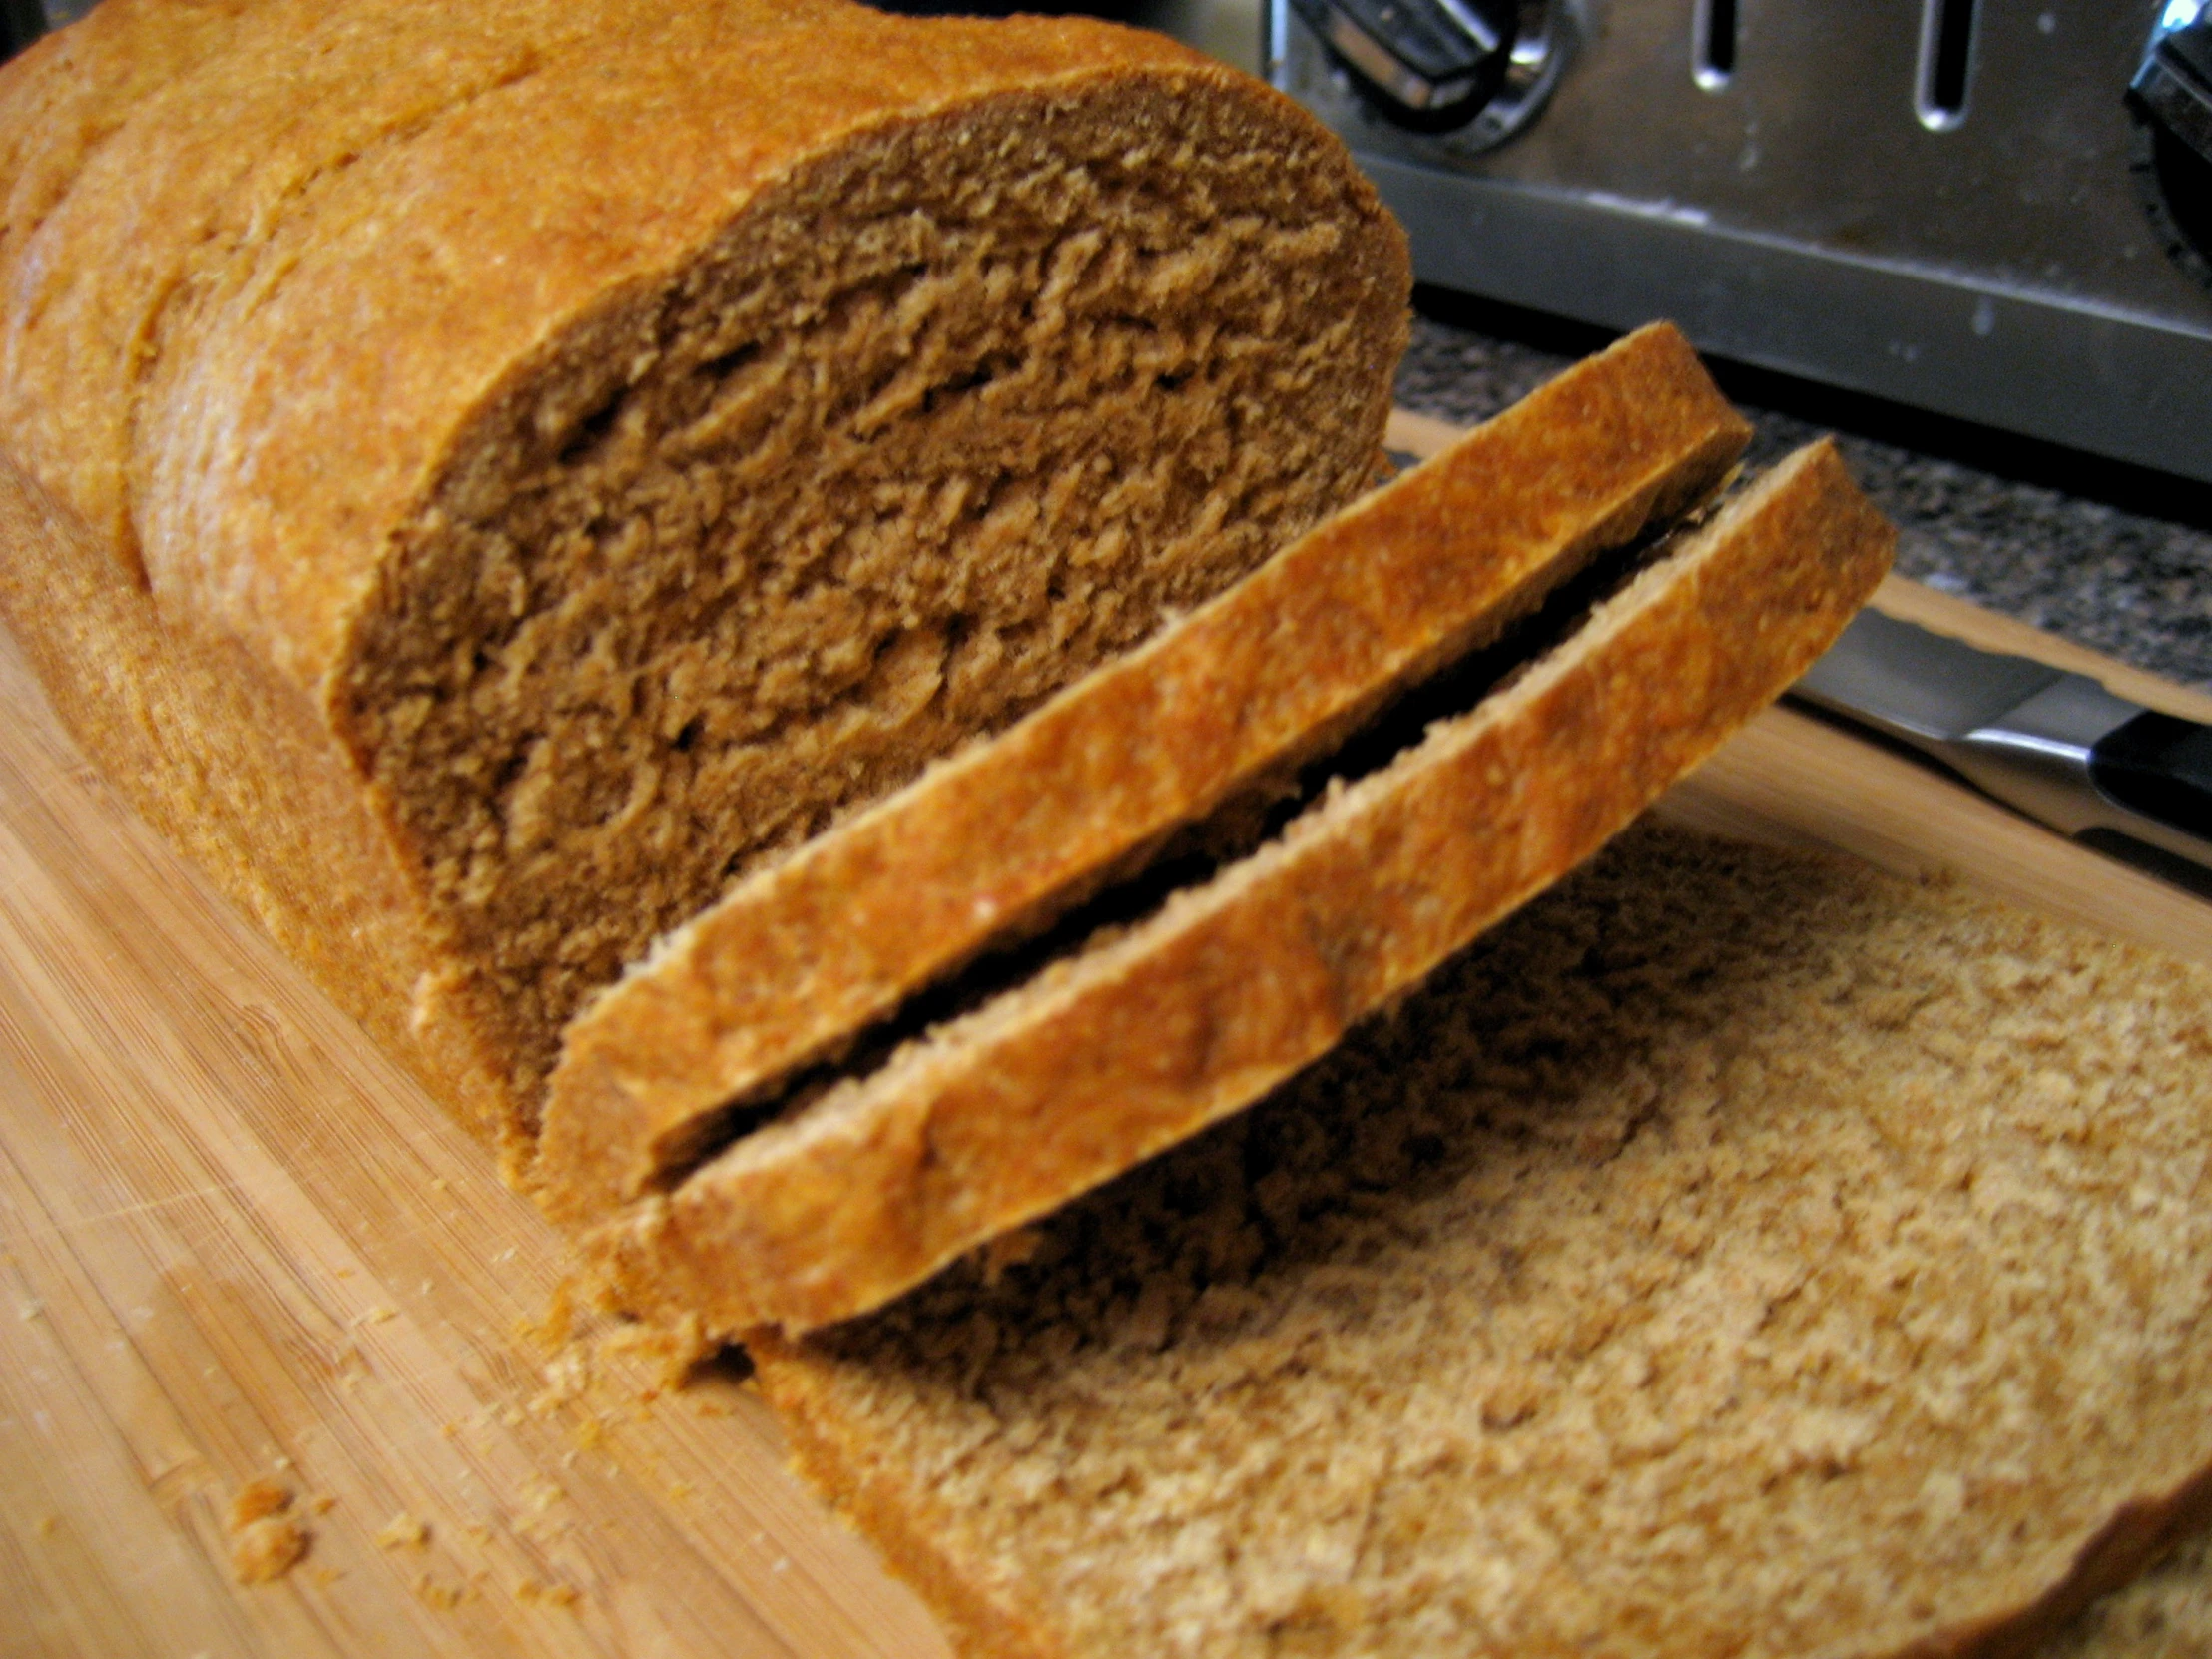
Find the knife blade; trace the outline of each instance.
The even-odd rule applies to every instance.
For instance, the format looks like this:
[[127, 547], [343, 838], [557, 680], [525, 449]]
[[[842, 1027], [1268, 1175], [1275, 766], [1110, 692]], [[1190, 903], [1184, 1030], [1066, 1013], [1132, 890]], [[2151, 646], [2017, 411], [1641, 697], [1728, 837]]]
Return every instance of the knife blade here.
[[1789, 694], [1794, 699], [1912, 746], [1947, 767], [1990, 796], [2071, 837], [2112, 851], [2115, 837], [2212, 870], [2212, 728], [2116, 697], [2095, 680], [2023, 657], [1993, 653], [1871, 609], [1862, 612]]

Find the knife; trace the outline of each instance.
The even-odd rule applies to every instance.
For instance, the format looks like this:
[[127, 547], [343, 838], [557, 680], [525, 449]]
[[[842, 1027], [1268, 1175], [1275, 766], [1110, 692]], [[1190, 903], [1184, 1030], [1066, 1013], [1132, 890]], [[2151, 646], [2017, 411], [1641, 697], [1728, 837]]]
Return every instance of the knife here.
[[2094, 679], [2024, 657], [1991, 653], [1871, 609], [1860, 612], [1836, 643], [1792, 689], [1791, 697], [1912, 746], [1952, 770], [1993, 798], [2065, 834], [2168, 874], [2163, 858], [2137, 856], [2138, 848], [2152, 848], [2198, 867], [2173, 877], [2193, 887], [2212, 869], [2212, 728], [2115, 697]]

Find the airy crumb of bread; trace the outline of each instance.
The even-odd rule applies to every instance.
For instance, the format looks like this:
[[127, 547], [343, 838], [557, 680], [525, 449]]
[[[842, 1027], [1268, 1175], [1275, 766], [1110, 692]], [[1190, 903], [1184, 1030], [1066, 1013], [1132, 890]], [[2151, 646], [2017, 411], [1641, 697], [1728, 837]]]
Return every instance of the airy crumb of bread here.
[[[2212, 1501], [2212, 973], [1969, 897], [1801, 856], [1640, 830], [1267, 1102], [1041, 1224], [1030, 1262], [941, 1277], [884, 1313], [796, 1344], [761, 1336], [754, 1355], [806, 1467], [888, 1551], [972, 1654], [1100, 1655], [1869, 1655], [1998, 1651], [2138, 1570]], [[2135, 1600], [2109, 1615], [2155, 1625], [2158, 1603]]]
[[1096, 91], [1012, 97], [859, 138], [761, 193], [741, 247], [719, 249], [546, 365], [526, 395], [486, 412], [362, 620], [341, 716], [408, 838], [423, 848], [434, 906], [478, 960], [533, 1074], [551, 1066], [556, 1035], [582, 998], [743, 873], [981, 731], [991, 731], [1257, 564], [1282, 538], [1365, 485], [1370, 456], [1272, 422], [1267, 441], [1228, 442], [1234, 410], [1308, 387], [1315, 419], [1368, 425], [1371, 257], [1310, 212], [1307, 156], [1236, 167], [1254, 123], [1134, 78]]

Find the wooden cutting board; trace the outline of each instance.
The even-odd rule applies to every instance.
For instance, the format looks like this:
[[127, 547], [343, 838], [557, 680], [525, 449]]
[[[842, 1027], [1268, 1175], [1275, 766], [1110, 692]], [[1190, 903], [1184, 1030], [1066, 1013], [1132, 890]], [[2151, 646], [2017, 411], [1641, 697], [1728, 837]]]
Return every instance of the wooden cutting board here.
[[[654, 1365], [532, 1335], [564, 1271], [558, 1241], [527, 1205], [497, 1184], [487, 1155], [112, 797], [60, 733], [12, 644], [0, 642], [0, 1652], [109, 1655], [889, 1655], [919, 1659], [948, 1652], [925, 1612], [785, 1471], [776, 1427], [733, 1365], [651, 1400]], [[1785, 842], [1839, 847], [1896, 870], [1949, 868], [2004, 895], [2212, 960], [2212, 907], [2060, 840], [1904, 759], [1781, 709], [1758, 721], [1660, 809], [1674, 821]], [[2212, 704], [1909, 584], [1892, 582], [1880, 602], [1970, 638], [2088, 668], [2139, 700], [2212, 720]], [[284, 1577], [249, 1588], [235, 1581], [229, 1520], [234, 1493], [259, 1478], [287, 1488], [309, 1553]]]

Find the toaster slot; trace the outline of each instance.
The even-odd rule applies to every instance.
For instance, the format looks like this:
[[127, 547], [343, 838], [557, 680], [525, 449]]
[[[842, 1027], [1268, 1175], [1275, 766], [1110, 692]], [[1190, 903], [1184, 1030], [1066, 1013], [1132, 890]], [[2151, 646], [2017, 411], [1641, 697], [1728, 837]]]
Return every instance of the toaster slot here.
[[1737, 0], [1698, 0], [1693, 17], [1692, 72], [1696, 85], [1706, 92], [1720, 92], [1730, 84], [1735, 73], [1739, 28]]
[[1916, 91], [1916, 112], [1923, 127], [1942, 133], [1960, 126], [1966, 115], [1978, 0], [1924, 0]]

